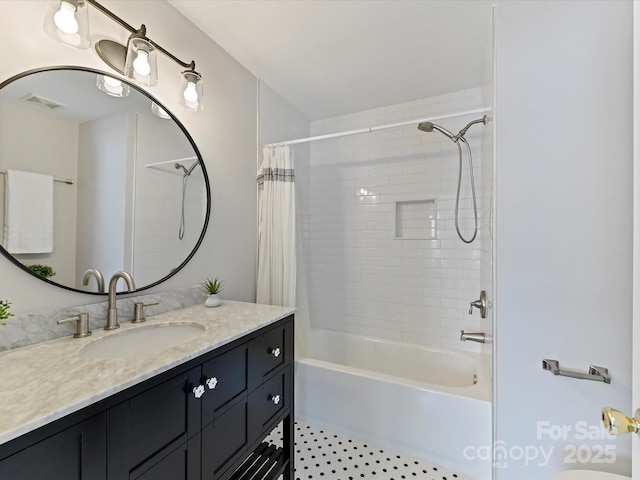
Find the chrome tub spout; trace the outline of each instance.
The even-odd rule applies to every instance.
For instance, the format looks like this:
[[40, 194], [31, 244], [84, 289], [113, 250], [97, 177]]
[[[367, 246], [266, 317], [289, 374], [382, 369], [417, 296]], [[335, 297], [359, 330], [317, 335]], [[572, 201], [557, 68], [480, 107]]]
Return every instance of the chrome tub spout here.
[[466, 334], [464, 330], [461, 330], [460, 341], [472, 341], [480, 343], [485, 343], [486, 341], [485, 333], [481, 332], [467, 333]]

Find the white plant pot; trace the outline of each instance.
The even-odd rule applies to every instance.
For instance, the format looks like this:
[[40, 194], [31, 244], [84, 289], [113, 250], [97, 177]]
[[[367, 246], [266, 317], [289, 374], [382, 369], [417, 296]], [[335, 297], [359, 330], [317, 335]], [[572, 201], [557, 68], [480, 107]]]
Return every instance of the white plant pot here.
[[221, 299], [218, 294], [208, 294], [206, 299], [205, 304], [208, 307], [216, 307], [222, 304]]

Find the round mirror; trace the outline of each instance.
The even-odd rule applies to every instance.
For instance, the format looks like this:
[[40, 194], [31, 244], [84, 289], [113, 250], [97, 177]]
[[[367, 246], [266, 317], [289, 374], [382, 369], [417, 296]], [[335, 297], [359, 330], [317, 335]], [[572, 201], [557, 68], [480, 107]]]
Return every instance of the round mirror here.
[[142, 90], [99, 71], [69, 67], [31, 71], [15, 76], [0, 84], [0, 215], [2, 219], [1, 252], [24, 270], [48, 282], [70, 290], [97, 294], [101, 293], [97, 277], [103, 276], [105, 284], [115, 272], [123, 270], [132, 274], [138, 291], [149, 288], [171, 277], [190, 260], [204, 237], [210, 213], [210, 187], [201, 155], [184, 126], [156, 100]]

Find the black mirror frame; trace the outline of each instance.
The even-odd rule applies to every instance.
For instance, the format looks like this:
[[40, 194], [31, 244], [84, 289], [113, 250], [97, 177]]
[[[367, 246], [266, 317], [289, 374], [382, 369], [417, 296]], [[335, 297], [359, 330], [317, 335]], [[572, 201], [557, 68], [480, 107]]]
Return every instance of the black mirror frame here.
[[[164, 277], [152, 283], [136, 289], [134, 292], [144, 291], [160, 284], [177, 274], [193, 257], [203, 241], [209, 223], [211, 208], [211, 195], [210, 184], [205, 164], [201, 154], [189, 132], [173, 113], [166, 109], [163, 104], [147, 92], [136, 85], [119, 77], [117, 78], [123, 81], [132, 88], [144, 95], [165, 110], [187, 138], [197, 157], [202, 169], [206, 192], [207, 202], [206, 213], [201, 233], [194, 247], [185, 260]], [[0, 83], [0, 89], [19, 79], [36, 73], [60, 70], [74, 70], [103, 75], [114, 76], [110, 73], [87, 67], [73, 66], [52, 66], [33, 69], [17, 74]], [[54, 286], [75, 292], [84, 294], [106, 296], [107, 292], [93, 292], [81, 290], [60, 284], [43, 277], [32, 271], [20, 262], [0, 244], [0, 253], [26, 273]], [[117, 292], [122, 293], [133, 293], [131, 292]]]

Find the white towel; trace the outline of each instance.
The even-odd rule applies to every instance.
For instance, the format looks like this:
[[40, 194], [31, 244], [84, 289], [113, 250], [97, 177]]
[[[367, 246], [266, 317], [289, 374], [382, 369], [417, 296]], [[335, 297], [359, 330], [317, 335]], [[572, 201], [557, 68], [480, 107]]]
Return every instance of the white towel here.
[[13, 170], [8, 170], [6, 176], [5, 203], [5, 221], [3, 246], [10, 253], [16, 254], [29, 253], [49, 253], [53, 251], [54, 232], [53, 197], [53, 177], [45, 175]]

